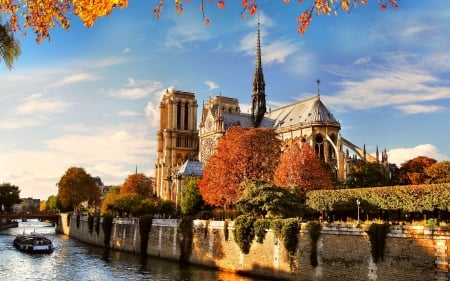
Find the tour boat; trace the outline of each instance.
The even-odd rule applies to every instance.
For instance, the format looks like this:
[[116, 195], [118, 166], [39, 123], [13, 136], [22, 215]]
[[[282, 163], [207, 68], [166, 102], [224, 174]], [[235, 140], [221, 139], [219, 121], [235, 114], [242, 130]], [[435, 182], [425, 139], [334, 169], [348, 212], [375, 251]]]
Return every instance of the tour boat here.
[[16, 236], [13, 243], [14, 247], [15, 247], [21, 251], [32, 253], [49, 253], [53, 251], [53, 244], [51, 240], [42, 235], [33, 232], [30, 234], [21, 234]]

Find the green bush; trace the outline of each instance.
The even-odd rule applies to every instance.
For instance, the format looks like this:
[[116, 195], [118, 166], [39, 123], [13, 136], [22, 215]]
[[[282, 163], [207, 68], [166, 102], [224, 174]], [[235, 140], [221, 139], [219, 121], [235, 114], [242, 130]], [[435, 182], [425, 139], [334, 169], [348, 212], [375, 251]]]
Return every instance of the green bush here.
[[95, 219], [94, 227], [96, 232], [97, 236], [99, 235], [100, 227], [100, 216], [96, 216]]
[[141, 255], [146, 257], [147, 253], [148, 239], [152, 224], [153, 216], [149, 214], [148, 214], [141, 217], [140, 216], [139, 223], [139, 228], [141, 240], [140, 247], [141, 245]]
[[386, 240], [386, 236], [389, 231], [389, 224], [379, 224], [373, 223], [369, 228], [367, 232], [369, 236], [369, 238], [371, 245], [371, 252], [374, 263], [376, 263], [380, 260], [383, 261], [384, 259], [384, 252]]
[[314, 267], [318, 266], [317, 251], [317, 243], [319, 239], [321, 231], [321, 225], [319, 221], [311, 221], [309, 222], [308, 223], [308, 230], [310, 235], [311, 241], [311, 243], [310, 264]]
[[257, 238], [257, 242], [259, 243], [263, 243], [267, 231], [265, 230], [270, 228], [270, 222], [269, 220], [265, 220], [259, 219], [258, 221], [257, 219], [254, 223], [255, 234]]
[[277, 238], [280, 236], [283, 225], [284, 224], [283, 219], [274, 219], [270, 221], [270, 228], [274, 233], [274, 237]]
[[229, 236], [228, 221], [229, 220], [225, 220], [224, 223], [224, 233], [225, 241], [228, 241]]
[[250, 250], [251, 245], [255, 236], [254, 228], [254, 224], [255, 220], [252, 216], [246, 215], [242, 215], [237, 217], [234, 223], [234, 238], [240, 249], [244, 254], [248, 254]]
[[194, 228], [192, 227], [193, 217], [191, 216], [182, 216], [182, 217], [179, 223], [180, 243], [180, 262], [183, 263], [187, 263], [192, 252], [193, 233], [192, 229]]
[[113, 221], [113, 216], [109, 215], [105, 215], [103, 218], [102, 229], [103, 227], [104, 237], [104, 243], [105, 247], [108, 247], [111, 236]]
[[94, 222], [94, 216], [90, 215], [88, 215], [88, 232], [91, 233], [93, 232]]
[[298, 219], [294, 218], [290, 218], [284, 220], [282, 229], [283, 243], [285, 247], [289, 254], [290, 255], [294, 255], [297, 247], [298, 241], [298, 237], [300, 224]]

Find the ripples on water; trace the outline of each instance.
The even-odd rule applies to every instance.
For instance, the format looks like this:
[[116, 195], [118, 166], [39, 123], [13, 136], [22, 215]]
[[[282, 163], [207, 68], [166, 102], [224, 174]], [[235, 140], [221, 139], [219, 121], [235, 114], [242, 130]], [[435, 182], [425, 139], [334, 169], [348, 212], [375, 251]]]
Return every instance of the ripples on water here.
[[[51, 225], [35, 221], [19, 223], [19, 227], [0, 232], [0, 280], [16, 281], [31, 280], [85, 281], [145, 280], [158, 281], [250, 281], [259, 279], [243, 277], [232, 273], [222, 272], [191, 266], [180, 265], [176, 262], [168, 261], [150, 257], [143, 259], [139, 255], [90, 246], [64, 236], [55, 234], [54, 229]], [[13, 238], [24, 231], [28, 233], [34, 231], [44, 234], [53, 241], [55, 249], [51, 254], [33, 254], [23, 253], [15, 249], [12, 245]]]

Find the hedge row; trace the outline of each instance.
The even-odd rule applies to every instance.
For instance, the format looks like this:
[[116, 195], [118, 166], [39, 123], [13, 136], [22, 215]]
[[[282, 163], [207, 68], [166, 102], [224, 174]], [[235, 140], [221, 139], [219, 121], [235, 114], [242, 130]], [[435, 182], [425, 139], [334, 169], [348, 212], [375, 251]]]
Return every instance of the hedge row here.
[[442, 184], [428, 184], [409, 186], [395, 186], [385, 187], [365, 188], [330, 190], [317, 190], [309, 192], [307, 195], [306, 203], [308, 207], [316, 211], [326, 211], [349, 210], [354, 210], [358, 199], [362, 208], [368, 210], [401, 210], [407, 212], [418, 212], [439, 210], [446, 211], [450, 211], [450, 183], [444, 183]]

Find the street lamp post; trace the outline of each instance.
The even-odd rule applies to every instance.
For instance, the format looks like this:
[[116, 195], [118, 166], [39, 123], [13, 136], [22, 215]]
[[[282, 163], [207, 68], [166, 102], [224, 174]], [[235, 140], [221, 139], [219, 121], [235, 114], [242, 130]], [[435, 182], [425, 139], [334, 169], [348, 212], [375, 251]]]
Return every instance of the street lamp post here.
[[360, 201], [358, 198], [356, 202], [357, 204], [357, 222], [359, 226], [360, 220]]

